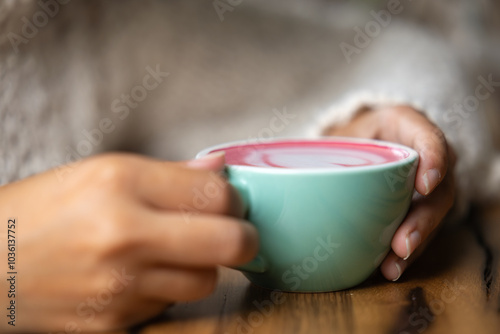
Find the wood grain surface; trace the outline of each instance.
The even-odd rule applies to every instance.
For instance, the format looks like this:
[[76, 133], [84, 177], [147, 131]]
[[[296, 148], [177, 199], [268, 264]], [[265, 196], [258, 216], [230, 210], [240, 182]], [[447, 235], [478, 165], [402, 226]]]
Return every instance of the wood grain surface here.
[[499, 278], [500, 232], [500, 205], [482, 210], [475, 209], [464, 222], [451, 224], [442, 229], [428, 249], [405, 274], [401, 280], [395, 283], [386, 281], [378, 272], [360, 286], [344, 291], [313, 294], [289, 293], [277, 294], [251, 285], [240, 272], [221, 267], [219, 284], [213, 295], [206, 299], [196, 302], [178, 304], [165, 311], [163, 315], [128, 331], [136, 334], [184, 333], [243, 334], [276, 333], [430, 333], [500, 333], [500, 282]]

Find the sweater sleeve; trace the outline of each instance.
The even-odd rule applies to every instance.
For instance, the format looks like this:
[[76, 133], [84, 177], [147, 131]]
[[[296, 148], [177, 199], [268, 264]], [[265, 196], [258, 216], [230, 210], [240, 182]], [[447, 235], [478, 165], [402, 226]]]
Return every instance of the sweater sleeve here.
[[464, 213], [472, 199], [484, 199], [498, 193], [500, 181], [500, 157], [496, 157], [485, 119], [483, 100], [492, 93], [495, 84], [492, 77], [478, 77], [476, 82], [469, 88], [462, 69], [451, 48], [430, 33], [416, 26], [395, 21], [377, 37], [372, 40], [371, 44], [352, 57], [350, 64], [350, 76], [346, 83], [350, 90], [333, 103], [320, 114], [311, 132], [316, 135], [325, 135], [330, 128], [347, 124], [363, 107], [375, 108], [398, 105], [408, 105], [422, 112], [444, 132], [448, 141], [455, 151], [458, 158], [455, 173], [457, 185], [457, 211]]

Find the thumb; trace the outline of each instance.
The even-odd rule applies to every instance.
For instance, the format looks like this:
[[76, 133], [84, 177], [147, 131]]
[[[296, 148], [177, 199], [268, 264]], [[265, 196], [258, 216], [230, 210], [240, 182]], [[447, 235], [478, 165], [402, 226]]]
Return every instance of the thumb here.
[[216, 172], [224, 170], [225, 160], [225, 151], [216, 151], [218, 152], [213, 152], [209, 154], [196, 159], [180, 162], [180, 164], [186, 167], [194, 169], [206, 170], [211, 171], [216, 171]]

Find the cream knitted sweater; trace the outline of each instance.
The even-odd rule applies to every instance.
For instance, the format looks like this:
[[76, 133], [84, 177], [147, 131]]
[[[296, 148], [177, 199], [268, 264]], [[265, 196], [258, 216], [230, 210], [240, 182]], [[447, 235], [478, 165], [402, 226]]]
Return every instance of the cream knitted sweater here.
[[[387, 16], [382, 13], [345, 8], [339, 4], [324, 7], [285, 5], [280, 1], [267, 4], [236, 2], [217, 7], [216, 2], [124, 1], [61, 1], [51, 8], [42, 8], [34, 1], [2, 1], [0, 8], [0, 185], [97, 153], [114, 149], [131, 150], [167, 159], [187, 159], [206, 146], [226, 141], [259, 137], [319, 134], [327, 127], [348, 122], [362, 106], [409, 104], [415, 106], [442, 128], [459, 157], [455, 172], [460, 191], [459, 202], [462, 209], [473, 199], [482, 200], [499, 194], [500, 176], [500, 159], [494, 149], [482, 113], [483, 101], [500, 88], [500, 77], [486, 74], [474, 82], [467, 82], [451, 46], [419, 26], [408, 22], [396, 9]], [[69, 170], [59, 167], [53, 175], [61, 180]]]

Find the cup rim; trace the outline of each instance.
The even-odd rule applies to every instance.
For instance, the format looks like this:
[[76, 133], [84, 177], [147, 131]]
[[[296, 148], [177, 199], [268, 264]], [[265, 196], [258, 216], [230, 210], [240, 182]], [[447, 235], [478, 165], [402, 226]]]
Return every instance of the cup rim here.
[[211, 146], [204, 149], [198, 152], [195, 157], [197, 159], [202, 157], [215, 150], [219, 150], [223, 148], [241, 145], [261, 144], [286, 141], [291, 142], [315, 142], [320, 141], [343, 142], [359, 144], [369, 144], [384, 147], [401, 149], [408, 152], [408, 156], [399, 160], [376, 165], [354, 166], [347, 168], [327, 168], [323, 167], [301, 168], [281, 168], [262, 166], [234, 165], [225, 164], [226, 166], [234, 170], [244, 170], [269, 174], [343, 174], [364, 171], [364, 172], [380, 170], [385, 170], [389, 168], [396, 167], [412, 163], [416, 160], [418, 163], [419, 155], [415, 150], [407, 146], [401, 144], [374, 139], [337, 136], [322, 136], [314, 138], [294, 137], [276, 137], [265, 139], [237, 140]]

